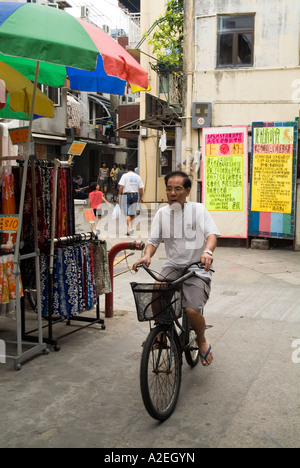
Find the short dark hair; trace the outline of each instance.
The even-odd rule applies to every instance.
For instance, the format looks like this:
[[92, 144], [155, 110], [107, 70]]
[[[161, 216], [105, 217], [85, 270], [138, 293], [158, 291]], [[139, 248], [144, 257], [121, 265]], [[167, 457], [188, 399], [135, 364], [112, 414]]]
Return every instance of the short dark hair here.
[[98, 184], [97, 182], [92, 182], [90, 185], [90, 189], [94, 191], [94, 189], [95, 191]]
[[132, 164], [128, 164], [126, 168], [127, 168], [128, 171], [133, 171], [134, 173], [134, 169], [135, 169], [133, 165]]
[[190, 178], [189, 177], [185, 172], [179, 171], [172, 171], [165, 176], [165, 183], [166, 187], [168, 186], [168, 182], [170, 178], [179, 176], [180, 177], [184, 178], [183, 185], [186, 190], [191, 188], [192, 187], [192, 183]]

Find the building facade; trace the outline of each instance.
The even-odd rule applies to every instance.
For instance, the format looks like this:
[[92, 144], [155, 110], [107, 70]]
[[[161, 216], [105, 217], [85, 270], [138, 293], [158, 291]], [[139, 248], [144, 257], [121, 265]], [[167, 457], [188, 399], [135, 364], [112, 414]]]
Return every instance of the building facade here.
[[[272, 2], [265, 0], [229, 0], [222, 2], [215, 0], [185, 0], [184, 6], [185, 20], [184, 59], [184, 88], [182, 114], [179, 119], [182, 128], [181, 139], [180, 159], [178, 153], [173, 158], [172, 169], [177, 168], [179, 158], [182, 169], [186, 170], [194, 180], [191, 199], [201, 201], [202, 165], [197, 164], [203, 148], [202, 136], [204, 127], [246, 126], [248, 130], [249, 151], [251, 151], [252, 129], [252, 122], [290, 122], [299, 117], [300, 103], [300, 48], [299, 44], [300, 30], [300, 3], [296, 0], [276, 0]], [[163, 188], [163, 182], [159, 168], [155, 159], [156, 145], [155, 135], [150, 134], [150, 142], [145, 139], [141, 144], [141, 163], [142, 174], [158, 174], [158, 188]], [[155, 8], [147, 2], [142, 0], [141, 5], [142, 30], [148, 29], [163, 11], [165, 0], [156, 0]], [[148, 63], [150, 74], [151, 93], [159, 97], [158, 76], [153, 73], [149, 64], [153, 60], [144, 55], [141, 62], [145, 69]], [[207, 123], [193, 126], [193, 112], [195, 112], [195, 103], [202, 104], [203, 116], [209, 117]], [[298, 225], [296, 225], [296, 245], [300, 249], [300, 216], [298, 210]], [[149, 200], [154, 198], [153, 189], [155, 185], [151, 178], [152, 195], [148, 193]], [[143, 51], [150, 55], [152, 51], [143, 44]], [[299, 199], [299, 159], [298, 161], [298, 201]], [[140, 108], [145, 111], [146, 97]], [[158, 200], [163, 199], [162, 193], [158, 190]], [[173, 148], [180, 146], [177, 140]]]

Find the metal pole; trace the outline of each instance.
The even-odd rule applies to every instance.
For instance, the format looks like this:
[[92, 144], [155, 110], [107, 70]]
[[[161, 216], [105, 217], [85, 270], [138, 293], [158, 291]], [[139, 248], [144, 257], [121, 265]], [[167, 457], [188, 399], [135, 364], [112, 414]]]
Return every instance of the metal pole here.
[[158, 208], [157, 204], [158, 198], [158, 177], [159, 161], [159, 157], [160, 153], [159, 148], [159, 130], [157, 130], [156, 147], [156, 164], [155, 183], [155, 210], [159, 209]]
[[51, 238], [50, 257], [50, 261], [49, 272], [51, 276], [53, 274], [54, 260], [54, 241], [55, 237], [56, 221], [57, 196], [58, 189], [57, 184], [58, 186], [58, 169], [60, 165], [60, 163], [56, 158], [54, 162], [55, 163], [54, 168], [54, 172], [53, 193], [52, 216], [51, 229]]
[[20, 197], [19, 216], [19, 220], [17, 234], [14, 257], [14, 272], [16, 284], [16, 314], [17, 336], [17, 352], [19, 356], [22, 354], [22, 336], [21, 311], [20, 288], [19, 282], [20, 278], [20, 247], [21, 235], [23, 219], [23, 211], [24, 207], [26, 183], [27, 177], [29, 157], [30, 153], [30, 146], [34, 109], [37, 85], [39, 70], [40, 62], [38, 61], [36, 65], [35, 78], [32, 102], [31, 105], [30, 118], [26, 148], [25, 152], [25, 156], [21, 189]]
[[117, 244], [109, 250], [108, 257], [109, 265], [109, 269], [111, 284], [111, 293], [106, 294], [105, 301], [105, 318], [109, 318], [113, 317], [113, 306], [114, 290], [113, 286], [114, 274], [113, 275], [114, 260], [117, 254], [123, 250], [143, 250], [145, 246], [144, 242], [137, 241], [135, 242], [125, 242]]
[[30, 145], [32, 128], [34, 111], [35, 100], [36, 94], [39, 71], [40, 62], [38, 61], [36, 65], [35, 78], [33, 96], [31, 105], [30, 118], [28, 133], [23, 170], [22, 182], [21, 189], [20, 197], [19, 216], [19, 221], [15, 249], [14, 272], [15, 275], [20, 275], [19, 260], [19, 256], [21, 235], [23, 218], [23, 213], [25, 197], [25, 192], [27, 176], [30, 151]]

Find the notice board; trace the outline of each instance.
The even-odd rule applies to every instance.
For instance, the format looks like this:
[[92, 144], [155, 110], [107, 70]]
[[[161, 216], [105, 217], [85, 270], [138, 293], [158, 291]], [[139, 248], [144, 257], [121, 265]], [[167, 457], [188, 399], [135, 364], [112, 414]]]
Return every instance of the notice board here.
[[257, 122], [252, 124], [252, 148], [250, 166], [250, 183], [249, 236], [289, 239], [294, 239], [297, 160], [298, 130], [298, 121], [290, 122]]
[[210, 213], [218, 227], [222, 237], [235, 238], [247, 238], [248, 232], [248, 129], [245, 125], [241, 127], [220, 127], [203, 129], [203, 138], [202, 142], [203, 152], [202, 180], [203, 194], [202, 200], [205, 206]]

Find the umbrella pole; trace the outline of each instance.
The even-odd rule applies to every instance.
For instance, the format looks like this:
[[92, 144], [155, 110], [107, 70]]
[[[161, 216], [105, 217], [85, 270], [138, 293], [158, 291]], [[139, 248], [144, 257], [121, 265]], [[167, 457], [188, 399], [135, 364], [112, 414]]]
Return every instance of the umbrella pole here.
[[[20, 252], [20, 247], [22, 227], [26, 185], [29, 159], [30, 153], [30, 145], [35, 101], [40, 64], [39, 60], [36, 65], [35, 77], [33, 95], [31, 106], [27, 143], [26, 145], [24, 163], [20, 197], [19, 214], [19, 219], [16, 242], [14, 256], [14, 273], [16, 281], [16, 305], [17, 339], [17, 349], [18, 357], [15, 361], [15, 365], [19, 365], [22, 361], [22, 334], [21, 311], [20, 286], [20, 259], [21, 261]], [[40, 280], [39, 257], [39, 252], [37, 251], [32, 254], [25, 255], [26, 258], [35, 257], [36, 272], [37, 294], [40, 290]], [[42, 345], [42, 330], [41, 307], [41, 301], [39, 296], [37, 299], [37, 304], [39, 339], [39, 345], [45, 349]], [[37, 353], [34, 351], [25, 352], [25, 356], [24, 360]], [[36, 211], [36, 202], [33, 208]]]

